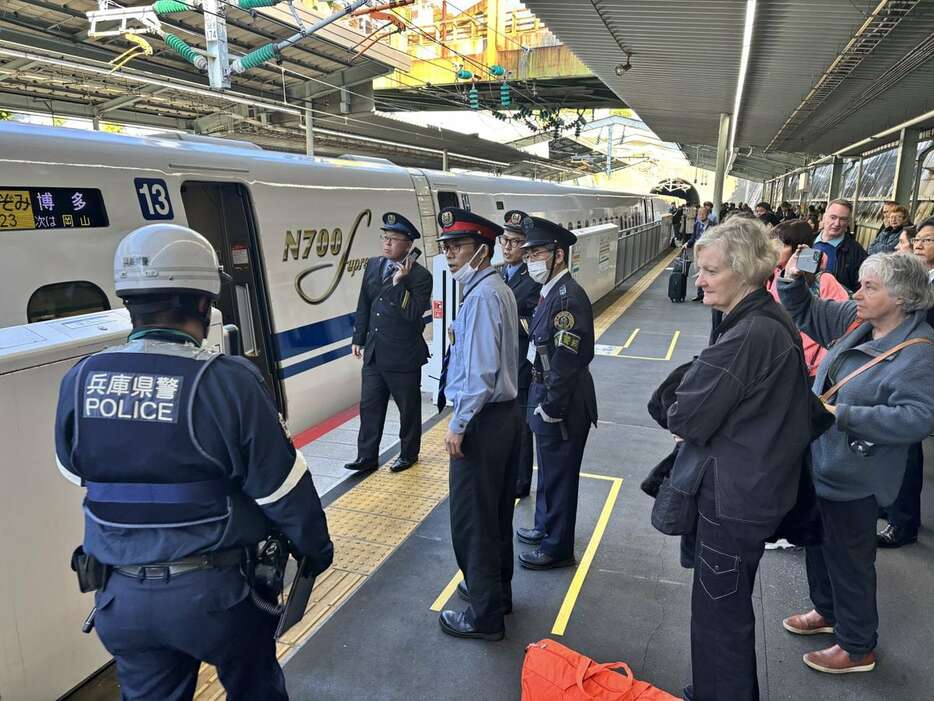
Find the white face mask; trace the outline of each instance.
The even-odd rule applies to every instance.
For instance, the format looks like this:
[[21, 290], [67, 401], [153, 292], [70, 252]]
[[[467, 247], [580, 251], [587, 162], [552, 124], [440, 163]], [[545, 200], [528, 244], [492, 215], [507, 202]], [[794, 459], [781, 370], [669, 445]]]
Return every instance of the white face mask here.
[[549, 264], [552, 259], [551, 255], [548, 259], [529, 261], [527, 264], [529, 274], [536, 283], [543, 284], [546, 282], [549, 276]]
[[478, 272], [478, 268], [472, 265], [478, 254], [481, 254], [487, 245], [483, 244], [476, 250], [474, 254], [468, 262], [456, 271], [451, 273], [453, 279], [462, 284], [466, 283]]

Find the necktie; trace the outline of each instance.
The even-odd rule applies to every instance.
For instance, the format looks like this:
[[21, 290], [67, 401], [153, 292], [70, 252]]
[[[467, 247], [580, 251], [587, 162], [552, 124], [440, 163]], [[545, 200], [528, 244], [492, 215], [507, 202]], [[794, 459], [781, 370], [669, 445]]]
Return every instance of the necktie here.
[[440, 413], [445, 408], [446, 404], [445, 388], [450, 356], [450, 347], [448, 347], [443, 356], [441, 373], [439, 381], [439, 387], [437, 403], [438, 412]]
[[395, 272], [395, 268], [388, 259], [385, 262], [385, 266], [383, 276], [383, 282], [388, 281], [392, 277]]

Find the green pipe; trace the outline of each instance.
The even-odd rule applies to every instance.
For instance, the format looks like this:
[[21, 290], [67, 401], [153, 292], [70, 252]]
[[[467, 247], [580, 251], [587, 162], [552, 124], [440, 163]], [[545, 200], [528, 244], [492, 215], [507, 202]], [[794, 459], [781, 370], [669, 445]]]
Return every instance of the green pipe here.
[[176, 0], [157, 0], [152, 7], [153, 11], [158, 15], [178, 13], [192, 11], [193, 8], [187, 3]]

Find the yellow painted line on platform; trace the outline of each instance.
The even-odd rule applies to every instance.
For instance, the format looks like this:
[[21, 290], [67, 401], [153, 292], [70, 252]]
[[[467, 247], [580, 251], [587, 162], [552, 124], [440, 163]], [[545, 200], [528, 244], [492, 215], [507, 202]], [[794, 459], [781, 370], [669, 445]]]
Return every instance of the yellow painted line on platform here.
[[591, 475], [585, 472], [580, 475], [613, 481], [596, 525], [584, 554], [578, 566], [551, 631], [553, 635], [563, 636], [595, 555], [600, 544], [619, 494], [623, 480], [619, 478]]
[[607, 329], [615, 323], [668, 266], [677, 255], [678, 251], [674, 250], [663, 258], [659, 263], [645, 274], [618, 299], [605, 309], [595, 321], [595, 340], [600, 338]]
[[456, 573], [431, 605], [430, 610], [437, 612], [442, 611], [444, 606], [447, 602], [453, 596], [458, 585], [464, 578], [462, 573], [459, 569]]
[[628, 349], [634, 341], [640, 330], [639, 328], [635, 328], [630, 335], [627, 340], [622, 347], [622, 349]]
[[629, 359], [652, 361], [666, 362], [671, 360], [678, 341], [681, 334], [680, 330], [676, 330], [673, 335], [666, 352], [665, 356], [643, 356], [639, 355], [623, 354], [620, 352], [615, 353], [615, 357]]
[[676, 330], [669, 345], [665, 358], [665, 360], [670, 361], [672, 358], [673, 353], [681, 333], [680, 330]]

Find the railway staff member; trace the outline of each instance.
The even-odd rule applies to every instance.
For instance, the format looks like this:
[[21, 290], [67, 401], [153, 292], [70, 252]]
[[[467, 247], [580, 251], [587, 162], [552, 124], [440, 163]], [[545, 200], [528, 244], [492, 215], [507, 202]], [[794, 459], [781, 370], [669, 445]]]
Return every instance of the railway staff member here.
[[123, 699], [192, 699], [201, 661], [213, 664], [232, 699], [288, 699], [273, 637], [278, 619], [260, 610], [251, 600], [249, 584], [241, 572], [245, 552], [267, 536], [270, 526], [285, 533], [296, 551], [309, 557], [316, 574], [330, 566], [333, 551], [324, 514], [304, 458], [295, 450], [261, 376], [249, 361], [202, 349], [213, 302], [221, 290], [221, 273], [213, 247], [201, 234], [177, 225], [153, 224], [135, 230], [120, 242], [115, 257], [116, 291], [130, 311], [133, 330], [125, 344], [87, 357], [70, 370], [62, 381], [55, 427], [56, 458], [64, 478], [86, 488], [84, 552], [108, 568], [95, 586], [96, 628], [102, 643], [115, 658]]
[[470, 603], [465, 611], [444, 610], [439, 617], [443, 632], [456, 637], [501, 640], [504, 636], [504, 614], [511, 611], [511, 582], [513, 571], [512, 523], [516, 478], [516, 464], [512, 459], [521, 421], [517, 403], [517, 371], [518, 317], [515, 297], [490, 263], [497, 237], [504, 231], [496, 224], [464, 209], [446, 208], [438, 215], [442, 230], [439, 240], [453, 278], [460, 283], [462, 304], [452, 328], [451, 344], [443, 365], [439, 394], [439, 407], [444, 407], [447, 397], [454, 403], [445, 443], [450, 459], [450, 504], [452, 539], [457, 562], [465, 580], [458, 593]]
[[533, 314], [539, 299], [541, 286], [529, 275], [527, 266], [523, 260], [523, 246], [527, 239], [522, 227], [522, 220], [529, 215], [514, 209], [505, 214], [504, 232], [499, 238], [505, 262], [503, 277], [515, 296], [519, 314], [518, 381], [518, 399], [522, 417], [517, 453], [514, 458], [518, 465], [516, 492], [517, 499], [529, 496], [533, 470], [533, 443], [532, 434], [525, 418], [528, 407], [528, 391], [531, 383], [532, 367], [528, 359], [529, 337], [528, 332]]
[[366, 265], [355, 316], [352, 350], [355, 357], [363, 360], [357, 458], [344, 466], [350, 470], [371, 470], [378, 467], [379, 449], [390, 395], [399, 407], [401, 453], [390, 469], [394, 472], [405, 470], [418, 461], [421, 437], [421, 366], [427, 362], [428, 349], [423, 337], [423, 316], [430, 306], [432, 275], [409, 255], [420, 234], [411, 222], [400, 214], [387, 211], [383, 216], [382, 236], [383, 256], [371, 258]]
[[584, 449], [591, 424], [596, 425], [597, 409], [594, 384], [588, 368], [594, 354], [594, 329], [591, 303], [582, 287], [571, 276], [567, 268], [570, 246], [576, 242], [576, 235], [559, 225], [537, 217], [525, 217], [522, 223], [528, 239], [523, 247], [530, 275], [542, 285], [540, 302], [530, 325], [530, 359], [534, 351], [533, 381], [529, 391], [527, 420], [536, 439], [538, 462], [538, 479], [534, 529], [520, 528], [517, 533], [520, 541], [537, 547], [519, 555], [520, 564], [526, 568], [540, 570], [574, 565], [574, 543], [579, 477]]

